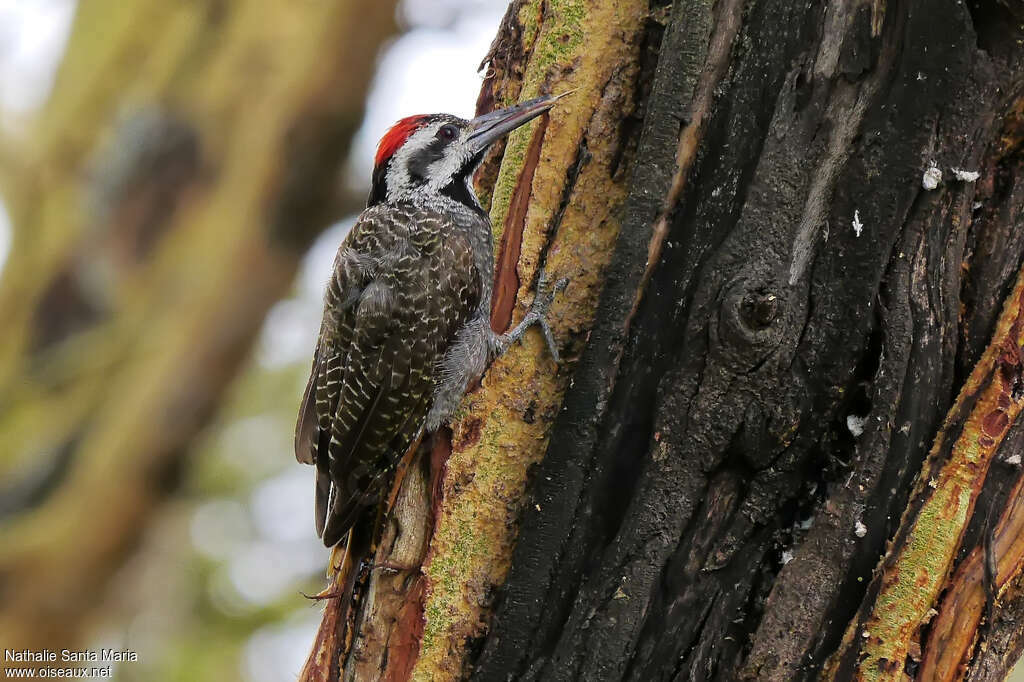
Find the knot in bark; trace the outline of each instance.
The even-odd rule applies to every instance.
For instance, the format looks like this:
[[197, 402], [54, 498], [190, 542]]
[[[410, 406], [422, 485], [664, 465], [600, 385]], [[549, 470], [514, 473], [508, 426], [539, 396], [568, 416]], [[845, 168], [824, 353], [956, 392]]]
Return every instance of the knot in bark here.
[[726, 288], [722, 298], [716, 336], [718, 351], [724, 356], [730, 359], [736, 371], [745, 372], [756, 368], [779, 344], [784, 326], [780, 322], [784, 316], [782, 307], [784, 303], [771, 287], [759, 282], [753, 283], [741, 280]]
[[778, 315], [778, 297], [772, 292], [759, 291], [748, 293], [743, 299], [740, 306], [740, 318], [749, 329], [758, 330], [768, 327], [775, 321]]

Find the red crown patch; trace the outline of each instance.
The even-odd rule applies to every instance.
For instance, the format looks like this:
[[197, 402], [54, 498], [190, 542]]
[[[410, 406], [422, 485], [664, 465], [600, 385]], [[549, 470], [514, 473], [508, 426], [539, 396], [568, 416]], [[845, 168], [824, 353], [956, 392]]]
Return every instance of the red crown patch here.
[[420, 115], [403, 118], [393, 125], [383, 136], [380, 141], [375, 158], [375, 166], [378, 166], [392, 156], [417, 129], [422, 126], [427, 116]]

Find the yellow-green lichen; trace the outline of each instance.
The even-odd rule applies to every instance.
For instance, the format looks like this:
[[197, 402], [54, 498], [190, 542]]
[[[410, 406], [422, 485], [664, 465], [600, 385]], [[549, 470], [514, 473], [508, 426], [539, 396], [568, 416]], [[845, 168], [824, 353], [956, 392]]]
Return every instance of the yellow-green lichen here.
[[[532, 51], [519, 95], [520, 101], [541, 95], [541, 86], [552, 78], [554, 66], [567, 67], [575, 60], [584, 40], [588, 17], [586, 3], [581, 0], [549, 0], [545, 5], [543, 24], [540, 28]], [[491, 217], [496, 245], [500, 242], [501, 233], [533, 133], [535, 124], [515, 131], [509, 136], [502, 163], [491, 198]], [[539, 13], [532, 3], [524, 6], [519, 15], [525, 37], [536, 35], [538, 30], [536, 22]]]

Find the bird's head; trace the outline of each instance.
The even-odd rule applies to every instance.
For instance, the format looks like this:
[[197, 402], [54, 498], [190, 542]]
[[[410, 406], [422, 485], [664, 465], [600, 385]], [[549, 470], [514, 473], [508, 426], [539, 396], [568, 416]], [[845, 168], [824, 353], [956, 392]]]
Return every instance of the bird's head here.
[[445, 114], [421, 115], [403, 118], [388, 130], [380, 141], [377, 151], [368, 206], [383, 202], [435, 195], [444, 195], [480, 210], [471, 185], [472, 177], [491, 145], [513, 130], [547, 111], [562, 95], [537, 98], [468, 120]]

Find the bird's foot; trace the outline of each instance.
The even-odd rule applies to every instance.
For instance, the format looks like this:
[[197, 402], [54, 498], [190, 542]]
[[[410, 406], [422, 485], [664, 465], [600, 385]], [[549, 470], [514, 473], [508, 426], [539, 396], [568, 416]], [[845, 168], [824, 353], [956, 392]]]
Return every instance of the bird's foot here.
[[520, 340], [525, 333], [530, 327], [535, 325], [539, 327], [544, 337], [547, 346], [556, 364], [560, 363], [560, 357], [552, 331], [547, 319], [549, 309], [556, 295], [565, 289], [569, 282], [568, 278], [561, 278], [552, 285], [548, 281], [546, 273], [542, 271], [537, 286], [537, 291], [532, 304], [526, 315], [518, 325], [509, 332], [500, 337], [499, 349], [502, 352], [513, 343]]

